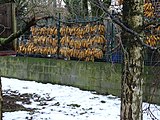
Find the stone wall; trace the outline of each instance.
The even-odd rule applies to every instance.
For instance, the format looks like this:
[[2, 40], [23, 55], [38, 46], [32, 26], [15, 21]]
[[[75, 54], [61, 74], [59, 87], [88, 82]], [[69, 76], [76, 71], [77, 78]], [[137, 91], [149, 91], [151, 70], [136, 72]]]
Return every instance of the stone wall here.
[[[111, 94], [115, 95], [120, 96], [121, 90], [120, 88], [121, 84], [121, 65], [119, 64], [113, 64], [102, 62], [96, 62], [72, 61], [58, 60], [54, 59], [42, 58], [20, 57], [0, 57], [0, 70], [1, 74], [3, 77], [16, 78], [24, 80], [33, 80], [39, 82], [57, 84], [72, 86], [77, 87], [81, 89], [86, 90], [96, 91], [97, 93], [104, 94]], [[144, 81], [144, 100], [150, 100], [147, 98], [150, 98], [152, 94], [151, 91], [154, 89], [151, 86], [151, 82], [152, 76], [147, 74], [143, 76], [148, 79]], [[159, 98], [160, 100], [160, 90], [158, 89], [154, 94], [152, 102], [156, 103], [160, 103]], [[146, 67], [147, 71], [146, 73], [148, 73], [149, 67]]]

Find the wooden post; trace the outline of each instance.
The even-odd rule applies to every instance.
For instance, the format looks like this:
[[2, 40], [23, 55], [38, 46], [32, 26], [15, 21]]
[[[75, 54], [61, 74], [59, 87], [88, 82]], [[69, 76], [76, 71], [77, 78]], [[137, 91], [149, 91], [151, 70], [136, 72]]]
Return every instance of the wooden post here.
[[[16, 33], [17, 31], [16, 20], [16, 16], [15, 12], [16, 14], [15, 9], [15, 3], [13, 2], [11, 3], [11, 7], [12, 21], [12, 33]], [[17, 39], [15, 39], [13, 43], [14, 49], [16, 52], [17, 48]]]

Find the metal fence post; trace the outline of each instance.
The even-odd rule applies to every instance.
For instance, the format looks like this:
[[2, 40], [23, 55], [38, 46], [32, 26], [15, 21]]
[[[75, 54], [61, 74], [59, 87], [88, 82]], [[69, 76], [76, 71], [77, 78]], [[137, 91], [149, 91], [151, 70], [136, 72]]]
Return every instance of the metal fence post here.
[[61, 38], [60, 27], [61, 21], [60, 23], [61, 14], [59, 12], [58, 16], [58, 20], [57, 29], [58, 43], [57, 56], [57, 58], [59, 58], [60, 52], [60, 46], [61, 48], [60, 42]]

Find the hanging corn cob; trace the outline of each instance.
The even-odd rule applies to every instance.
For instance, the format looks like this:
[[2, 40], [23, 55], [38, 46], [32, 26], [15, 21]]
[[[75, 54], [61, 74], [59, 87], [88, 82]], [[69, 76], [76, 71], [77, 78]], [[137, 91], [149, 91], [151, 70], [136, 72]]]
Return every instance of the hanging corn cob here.
[[152, 4], [153, 3], [145, 3], [143, 7], [144, 9], [144, 16], [149, 17], [153, 17], [154, 15], [154, 8]]
[[149, 35], [151, 36], [147, 36], [146, 40], [146, 44], [150, 45], [151, 46], [155, 46], [159, 43], [157, 42], [160, 42], [160, 37], [153, 35]]

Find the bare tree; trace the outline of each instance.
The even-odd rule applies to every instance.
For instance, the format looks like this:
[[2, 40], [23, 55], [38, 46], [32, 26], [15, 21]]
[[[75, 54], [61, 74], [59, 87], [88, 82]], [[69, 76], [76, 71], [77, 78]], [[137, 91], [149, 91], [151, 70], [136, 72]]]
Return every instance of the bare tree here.
[[122, 21], [118, 17], [111, 14], [109, 12], [102, 0], [98, 0], [97, 2], [93, 1], [92, 2], [94, 3], [105, 12], [105, 14], [111, 18], [113, 22], [114, 22], [122, 28], [122, 35], [121, 48], [122, 46], [124, 56], [122, 68], [122, 78], [121, 105], [121, 120], [141, 120], [143, 119], [142, 114], [142, 97], [143, 89], [142, 91], [143, 80], [142, 73], [143, 75], [144, 65], [144, 53], [143, 55], [144, 50], [144, 46], [149, 48], [152, 49], [158, 50], [160, 48], [158, 47], [154, 47], [147, 44], [144, 41], [145, 35], [144, 37], [143, 13], [143, 9], [144, 1], [142, 0], [128, 0], [120, 1], [118, 2], [123, 3], [123, 12]]

